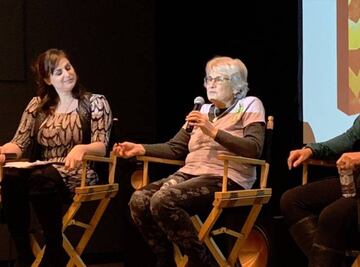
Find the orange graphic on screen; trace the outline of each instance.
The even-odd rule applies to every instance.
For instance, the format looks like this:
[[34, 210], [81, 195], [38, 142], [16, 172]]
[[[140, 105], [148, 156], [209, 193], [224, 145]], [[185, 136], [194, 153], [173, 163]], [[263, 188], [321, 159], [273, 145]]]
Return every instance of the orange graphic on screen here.
[[338, 94], [337, 107], [343, 112], [349, 115], [355, 114], [360, 112], [360, 31], [360, 0], [337, 0], [337, 65], [338, 79], [337, 90]]

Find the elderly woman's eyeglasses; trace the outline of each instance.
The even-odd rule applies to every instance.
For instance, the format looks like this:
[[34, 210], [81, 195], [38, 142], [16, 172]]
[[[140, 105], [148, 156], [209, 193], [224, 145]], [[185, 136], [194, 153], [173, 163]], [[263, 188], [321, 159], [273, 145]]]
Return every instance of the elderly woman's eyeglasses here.
[[222, 76], [213, 77], [209, 76], [205, 76], [204, 80], [204, 84], [205, 82], [206, 84], [212, 82], [217, 83], [221, 83], [225, 81], [226, 80], [231, 80], [228, 77]]

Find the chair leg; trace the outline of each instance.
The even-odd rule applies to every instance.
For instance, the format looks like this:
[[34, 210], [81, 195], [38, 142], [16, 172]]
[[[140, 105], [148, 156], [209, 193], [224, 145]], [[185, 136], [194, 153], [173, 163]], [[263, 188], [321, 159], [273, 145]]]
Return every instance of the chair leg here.
[[180, 248], [174, 243], [173, 245], [174, 247], [174, 259], [177, 267], [186, 267], [187, 265], [188, 259], [187, 255], [183, 255], [181, 252]]
[[358, 255], [353, 263], [351, 267], [360, 267], [360, 255]]
[[[213, 238], [209, 237], [209, 235], [205, 235], [203, 239], [204, 242], [219, 266], [228, 266], [227, 262], [223, 254], [215, 242]], [[193, 223], [197, 231], [200, 232], [200, 228], [201, 230], [204, 226], [199, 216], [198, 215], [194, 215], [196, 216], [191, 217]]]
[[251, 209], [245, 222], [242, 228], [239, 236], [235, 242], [235, 243], [228, 257], [228, 262], [231, 266], [235, 266], [236, 262], [237, 264], [239, 254], [241, 249], [249, 234], [254, 225], [255, 222], [262, 207], [262, 205], [260, 204], [254, 204]]
[[[84, 266], [81, 259], [81, 263], [78, 258], [77, 260], [76, 257], [82, 254], [92, 235], [97, 225], [100, 220], [110, 201], [110, 198], [105, 198], [100, 201], [100, 202], [94, 214], [86, 228], [78, 244], [75, 249], [73, 249], [69, 242], [67, 245], [69, 249], [66, 249], [66, 250], [70, 257], [70, 259], [67, 265], [67, 267], [74, 266], [74, 265], [79, 266]], [[78, 262], [78, 264], [75, 263]]]
[[44, 248], [41, 248], [36, 238], [33, 234], [30, 234], [31, 246], [32, 251], [34, 256], [36, 257], [31, 266], [32, 267], [37, 267], [40, 265], [42, 257], [43, 257], [44, 252]]
[[80, 267], [86, 267], [85, 263], [83, 261], [80, 257], [80, 255], [79, 255], [71, 244], [69, 240], [67, 239], [65, 235], [63, 235], [63, 246], [67, 254], [69, 255], [70, 259], [66, 266], [67, 267], [77, 266]]
[[214, 207], [211, 211], [201, 228], [198, 235], [200, 241], [203, 241], [204, 239], [208, 234], [211, 230], [217, 220], [221, 214], [222, 213], [222, 209], [217, 207]]

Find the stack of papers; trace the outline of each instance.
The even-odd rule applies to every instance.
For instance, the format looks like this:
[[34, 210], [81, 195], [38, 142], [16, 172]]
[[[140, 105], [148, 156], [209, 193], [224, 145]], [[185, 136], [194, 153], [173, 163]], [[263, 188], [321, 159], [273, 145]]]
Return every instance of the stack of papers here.
[[38, 160], [34, 162], [23, 161], [7, 162], [4, 166], [4, 167], [15, 168], [32, 168], [38, 166], [46, 165], [51, 164], [65, 164], [61, 162], [43, 161]]

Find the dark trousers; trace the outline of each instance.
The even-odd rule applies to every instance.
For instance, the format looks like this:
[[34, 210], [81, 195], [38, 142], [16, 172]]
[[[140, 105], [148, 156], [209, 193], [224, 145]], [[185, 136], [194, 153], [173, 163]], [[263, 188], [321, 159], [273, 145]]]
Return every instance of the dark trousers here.
[[[205, 175], [201, 176], [193, 176], [178, 172], [164, 179], [152, 183], [134, 192], [129, 202], [132, 218], [158, 259], [167, 255], [172, 256], [172, 246], [171, 242], [175, 242], [189, 258], [189, 262], [200, 263], [193, 266], [210, 266], [205, 265], [208, 259], [207, 251], [203, 244], [198, 240], [197, 232], [191, 221], [190, 216], [196, 213], [208, 211], [212, 208], [212, 204], [214, 197], [214, 192], [221, 191], [222, 183], [222, 177]], [[238, 185], [229, 179], [228, 186], [229, 190], [234, 189], [243, 189]]]
[[[47, 246], [43, 260], [45, 258], [58, 257], [62, 248], [62, 211], [63, 203], [70, 198], [70, 193], [57, 170], [50, 165], [29, 169], [4, 168], [4, 176], [1, 185], [1, 190], [2, 200], [5, 218], [10, 233], [14, 240], [16, 246], [18, 257], [22, 258], [26, 261], [30, 253], [29, 239], [28, 235], [30, 220], [30, 202], [32, 203], [34, 210], [43, 230], [45, 241]], [[59, 258], [56, 259], [60, 262]]]
[[280, 203], [282, 212], [289, 226], [291, 226], [303, 219], [310, 216], [316, 216], [318, 219], [316, 232], [314, 238], [314, 243], [338, 251], [344, 251], [347, 245], [357, 232], [357, 202], [356, 198], [342, 198], [339, 178], [337, 177], [327, 179], [310, 183], [305, 185], [293, 188], [285, 192], [282, 197]]

